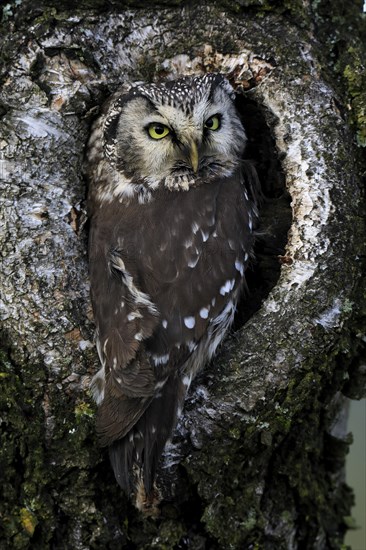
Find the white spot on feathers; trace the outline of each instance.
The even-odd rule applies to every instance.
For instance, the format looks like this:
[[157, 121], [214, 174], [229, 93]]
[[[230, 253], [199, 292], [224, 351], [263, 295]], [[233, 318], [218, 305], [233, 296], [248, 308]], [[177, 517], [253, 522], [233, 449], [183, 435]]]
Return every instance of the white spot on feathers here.
[[201, 307], [199, 314], [202, 319], [206, 319], [208, 318], [209, 310], [207, 307], [203, 307], [202, 309]]
[[191, 227], [194, 234], [196, 234], [198, 232], [199, 228], [198, 224], [195, 222], [193, 222]]
[[[167, 378], [164, 378], [166, 379], [160, 381], [155, 384], [155, 389], [158, 390], [162, 388], [165, 384], [167, 380]], [[161, 393], [160, 395], [159, 393], [155, 395], [156, 399], [158, 397], [161, 397]]]
[[130, 321], [131, 321], [137, 318], [142, 318], [142, 316], [140, 312], [138, 311], [134, 311], [136, 312], [132, 312], [127, 315], [127, 320]]
[[188, 267], [193, 268], [196, 266], [199, 260], [199, 256], [196, 257], [196, 258], [189, 261], [188, 263]]
[[235, 266], [236, 270], [240, 272], [241, 276], [243, 276], [244, 272], [244, 264], [238, 260], [235, 261]]
[[190, 342], [186, 342], [188, 343], [186, 344], [190, 352], [192, 352], [197, 348], [198, 344], [194, 341], [188, 341]]
[[211, 333], [213, 337], [210, 341], [209, 345], [208, 352], [209, 357], [212, 357], [216, 351], [216, 349], [221, 342], [226, 332], [232, 323], [235, 311], [235, 307], [234, 302], [230, 300], [225, 307], [218, 316], [213, 319], [211, 327]]
[[195, 318], [193, 316], [189, 316], [184, 318], [184, 323], [187, 328], [192, 329], [194, 328], [195, 324]]
[[106, 354], [106, 349], [108, 342], [109, 338], [107, 337], [104, 342], [103, 347], [103, 353]]
[[155, 355], [155, 354], [151, 356], [151, 357], [155, 364], [155, 366], [156, 366], [168, 363], [170, 356], [169, 354], [161, 355]]
[[224, 284], [220, 289], [220, 293], [223, 297], [224, 296], [229, 293], [232, 289], [232, 282], [231, 280], [227, 280]]
[[184, 243], [184, 247], [188, 249], [189, 248], [193, 245], [193, 240], [189, 239], [187, 239]]
[[182, 381], [183, 383], [186, 387], [188, 389], [191, 383], [192, 379], [192, 375], [187, 375], [185, 376], [184, 376]]
[[102, 367], [93, 378], [91, 382], [91, 389], [93, 396], [94, 399], [97, 405], [100, 405], [104, 399], [105, 385], [105, 371], [104, 367]]
[[204, 243], [205, 242], [207, 241], [209, 237], [209, 233], [202, 230], [201, 231], [202, 238]]

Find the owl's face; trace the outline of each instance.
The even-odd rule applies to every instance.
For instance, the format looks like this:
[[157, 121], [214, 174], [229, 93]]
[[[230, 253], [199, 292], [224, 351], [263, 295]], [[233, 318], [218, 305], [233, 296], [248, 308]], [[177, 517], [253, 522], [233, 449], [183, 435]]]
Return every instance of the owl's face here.
[[237, 168], [246, 143], [245, 133], [234, 104], [235, 94], [229, 83], [221, 75], [207, 74], [201, 77], [187, 77], [177, 81], [133, 87], [128, 95], [120, 97], [113, 107], [111, 115], [106, 119], [104, 135], [106, 155], [120, 174], [122, 179], [128, 178], [130, 183], [146, 186], [151, 189], [163, 186], [173, 189], [187, 189], [191, 186], [210, 180], [211, 178], [228, 176]]

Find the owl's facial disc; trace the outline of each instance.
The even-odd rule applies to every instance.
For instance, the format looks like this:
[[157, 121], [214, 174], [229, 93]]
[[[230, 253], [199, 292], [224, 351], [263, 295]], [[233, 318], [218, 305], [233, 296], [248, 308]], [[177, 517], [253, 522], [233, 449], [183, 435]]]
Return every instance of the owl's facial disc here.
[[188, 189], [191, 185], [218, 177], [227, 177], [237, 168], [247, 139], [232, 99], [224, 89], [217, 87], [212, 93], [208, 92], [189, 104], [181, 103], [179, 97], [174, 101], [165, 102], [164, 89], [160, 100], [152, 101], [142, 95], [129, 101], [121, 111], [116, 138], [119, 158], [123, 159], [123, 172], [136, 183], [143, 183], [151, 188], [161, 187]]
[[[218, 168], [224, 166], [230, 157], [225, 150], [220, 151], [221, 143], [225, 138], [229, 126], [226, 122], [226, 130], [220, 135], [222, 128], [225, 129], [225, 116], [217, 109], [213, 110], [213, 106], [206, 103], [204, 110], [202, 105], [194, 107], [191, 112], [169, 105], [162, 105], [157, 107], [148, 119], [145, 129], [149, 138], [160, 143], [156, 143], [154, 159], [158, 160], [163, 153], [164, 157], [164, 164], [161, 168], [168, 168], [171, 174], [166, 174], [165, 178], [169, 177], [189, 179], [192, 183], [198, 178], [220, 175]], [[217, 134], [214, 139], [213, 133]]]

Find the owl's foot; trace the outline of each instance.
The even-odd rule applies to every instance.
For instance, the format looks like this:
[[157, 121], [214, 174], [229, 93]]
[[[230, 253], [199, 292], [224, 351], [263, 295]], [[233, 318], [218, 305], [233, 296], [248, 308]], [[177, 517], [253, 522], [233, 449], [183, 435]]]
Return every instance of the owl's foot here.
[[162, 496], [160, 492], [155, 483], [153, 488], [150, 493], [147, 494], [143, 483], [142, 478], [138, 483], [135, 498], [135, 505], [138, 510], [146, 517], [150, 517], [156, 519], [159, 517], [161, 512], [159, 506], [162, 499]]

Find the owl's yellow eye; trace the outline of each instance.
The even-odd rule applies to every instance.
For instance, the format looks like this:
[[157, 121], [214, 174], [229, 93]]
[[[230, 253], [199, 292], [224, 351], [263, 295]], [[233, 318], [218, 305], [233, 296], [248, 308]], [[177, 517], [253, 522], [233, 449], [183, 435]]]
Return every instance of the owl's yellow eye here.
[[219, 115], [215, 115], [206, 120], [204, 127], [208, 129], [214, 131], [218, 130], [221, 126], [221, 120]]
[[157, 140], [161, 139], [165, 137], [170, 133], [170, 129], [166, 126], [162, 124], [158, 123], [151, 123], [148, 127], [148, 132], [150, 137], [156, 140]]

